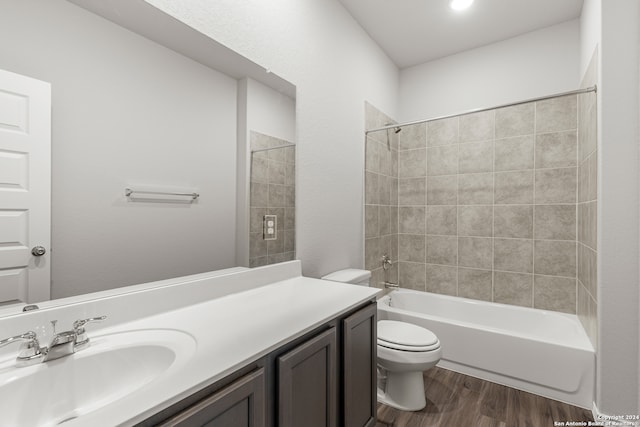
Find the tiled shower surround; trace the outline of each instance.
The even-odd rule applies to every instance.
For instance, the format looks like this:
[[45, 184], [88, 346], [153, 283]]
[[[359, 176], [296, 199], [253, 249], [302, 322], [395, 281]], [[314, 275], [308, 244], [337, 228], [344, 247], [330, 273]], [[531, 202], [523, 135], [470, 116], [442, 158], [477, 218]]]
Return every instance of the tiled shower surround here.
[[[398, 283], [401, 287], [482, 300], [573, 313], [577, 311], [578, 221], [578, 201], [578, 96], [572, 95], [406, 126], [397, 134], [392, 130], [369, 133], [366, 141], [365, 182], [365, 261], [376, 285], [385, 280], [379, 258], [385, 253], [389, 254], [397, 267], [388, 279]], [[371, 106], [366, 105], [367, 129], [387, 125], [392, 120]]]
[[[290, 142], [263, 134], [251, 130], [250, 137], [251, 150], [257, 150], [267, 148], [274, 148], [270, 150], [255, 152], [251, 154], [250, 191], [250, 267], [254, 267], [286, 261], [293, 260], [295, 256], [295, 147], [275, 148], [290, 144]], [[277, 240], [263, 240], [263, 216], [268, 215], [277, 215]]]
[[[577, 295], [577, 313], [595, 348], [597, 344], [597, 199], [597, 120], [596, 116], [597, 98], [595, 93], [591, 92], [578, 95], [578, 207], [577, 211], [578, 231], [577, 258], [578, 262], [577, 275], [578, 280]], [[595, 53], [585, 74], [582, 87], [593, 86], [597, 81], [597, 53]]]

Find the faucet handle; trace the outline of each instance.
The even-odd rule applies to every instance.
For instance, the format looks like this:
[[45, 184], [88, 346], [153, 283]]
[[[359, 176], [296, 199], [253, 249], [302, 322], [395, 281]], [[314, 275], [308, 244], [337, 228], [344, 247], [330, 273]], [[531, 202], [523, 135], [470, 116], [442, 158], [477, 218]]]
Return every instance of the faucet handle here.
[[12, 337], [0, 340], [0, 347], [18, 341], [27, 341], [21, 347], [18, 355], [16, 359], [16, 366], [21, 367], [28, 366], [42, 361], [47, 351], [47, 348], [41, 348], [38, 341], [36, 333], [32, 331], [28, 331], [28, 332]]
[[77, 330], [81, 329], [84, 325], [91, 322], [95, 322], [104, 320], [108, 317], [106, 316], [99, 316], [101, 317], [90, 318], [82, 320], [77, 320], [73, 322], [73, 329], [77, 331]]
[[76, 335], [75, 342], [75, 350], [77, 351], [82, 349], [86, 347], [89, 343], [89, 338], [86, 334], [85, 328], [84, 327], [87, 323], [100, 321], [105, 320], [108, 316], [99, 316], [101, 317], [90, 318], [81, 320], [77, 320], [73, 322], [73, 329]]

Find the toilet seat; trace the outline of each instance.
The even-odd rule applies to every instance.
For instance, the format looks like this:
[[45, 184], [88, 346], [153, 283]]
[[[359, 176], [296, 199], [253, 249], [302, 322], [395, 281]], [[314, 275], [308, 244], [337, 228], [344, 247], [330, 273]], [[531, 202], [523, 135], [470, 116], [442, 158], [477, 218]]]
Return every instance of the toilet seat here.
[[420, 352], [432, 351], [441, 347], [437, 336], [427, 329], [419, 326], [404, 322], [389, 320], [382, 320], [378, 322], [378, 335], [377, 344], [386, 348], [403, 351]]

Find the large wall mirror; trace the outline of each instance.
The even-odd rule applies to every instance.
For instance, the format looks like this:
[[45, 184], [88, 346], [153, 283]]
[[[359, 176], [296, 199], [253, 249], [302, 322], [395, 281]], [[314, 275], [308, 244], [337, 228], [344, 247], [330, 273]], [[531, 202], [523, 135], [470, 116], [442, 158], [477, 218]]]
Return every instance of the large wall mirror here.
[[[46, 255], [37, 261], [51, 270], [50, 299], [58, 299], [112, 289], [126, 291], [126, 286], [238, 266], [248, 267], [294, 259], [295, 129], [295, 86], [219, 44], [141, 0], [10, 0], [3, 2], [0, 24], [0, 69], [51, 83], [51, 242]], [[5, 298], [0, 313], [29, 299], [20, 288], [28, 278], [10, 268], [0, 269], [0, 285], [18, 289], [16, 298]], [[277, 215], [276, 240], [262, 239], [265, 214]], [[0, 249], [9, 244], [35, 246], [38, 242], [18, 242], [0, 225]], [[141, 192], [125, 195], [127, 187], [136, 191], [199, 194], [197, 199]], [[11, 209], [0, 204], [0, 211]]]

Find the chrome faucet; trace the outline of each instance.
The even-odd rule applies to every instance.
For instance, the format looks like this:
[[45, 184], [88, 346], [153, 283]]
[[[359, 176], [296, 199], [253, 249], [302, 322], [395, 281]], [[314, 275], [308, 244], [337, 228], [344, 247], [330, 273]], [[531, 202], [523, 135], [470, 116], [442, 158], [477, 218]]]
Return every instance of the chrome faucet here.
[[29, 331], [23, 334], [1, 340], [0, 341], [0, 347], [15, 342], [21, 342], [26, 341], [21, 346], [16, 361], [16, 367], [23, 367], [28, 366], [42, 362], [48, 348], [39, 346], [39, 342], [36, 333], [32, 331]]
[[[16, 336], [5, 339], [0, 341], [0, 347], [15, 342], [27, 341], [21, 347], [16, 362], [16, 367], [23, 367], [64, 357], [74, 353], [87, 347], [89, 343], [89, 339], [87, 335], [84, 327], [87, 323], [99, 321], [106, 319], [106, 315], [100, 317], [74, 321], [72, 330], [55, 334], [52, 340], [48, 347], [40, 347], [36, 333], [32, 331]], [[55, 333], [55, 321], [53, 321], [54, 329]]]

